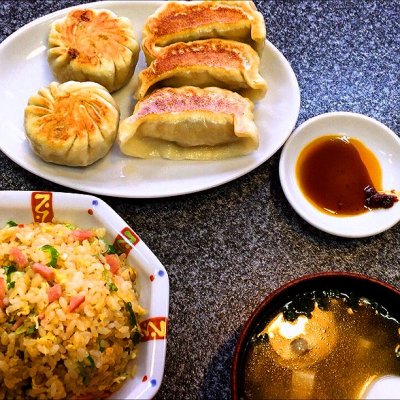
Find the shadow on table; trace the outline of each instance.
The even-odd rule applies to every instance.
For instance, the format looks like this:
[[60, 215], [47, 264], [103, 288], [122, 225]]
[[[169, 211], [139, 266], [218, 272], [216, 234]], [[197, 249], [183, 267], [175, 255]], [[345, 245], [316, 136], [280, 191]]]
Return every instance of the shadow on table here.
[[238, 330], [234, 335], [229, 338], [218, 350], [204, 375], [204, 380], [199, 393], [198, 399], [205, 399], [203, 400], [215, 399], [222, 400], [231, 398], [230, 381], [230, 375], [234, 349], [240, 334]]

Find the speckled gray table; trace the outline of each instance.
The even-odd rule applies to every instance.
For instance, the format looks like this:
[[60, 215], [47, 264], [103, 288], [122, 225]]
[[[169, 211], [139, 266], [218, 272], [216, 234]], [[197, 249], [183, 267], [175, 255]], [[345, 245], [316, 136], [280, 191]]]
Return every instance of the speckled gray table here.
[[[133, 200], [103, 197], [136, 231], [165, 265], [170, 278], [170, 328], [164, 381], [156, 399], [230, 398], [229, 377], [232, 352], [241, 328], [255, 306], [269, 293], [280, 285], [304, 274], [320, 271], [340, 270], [364, 273], [400, 287], [400, 225], [375, 237], [359, 240], [349, 240], [334, 237], [316, 230], [301, 219], [289, 205], [283, 194], [278, 177], [279, 153], [252, 172], [232, 182], [208, 191], [180, 197], [152, 200]], [[331, 111], [352, 111], [362, 113], [381, 121], [400, 134], [399, 107], [400, 2], [396, 0], [270, 0], [256, 4], [265, 17], [270, 40], [288, 59], [297, 75], [301, 91], [301, 109], [297, 125], [315, 115]], [[71, 0], [37, 0], [29, 1], [1, 0], [0, 5], [0, 41], [25, 24], [47, 13], [82, 2]], [[0, 153], [0, 189], [73, 191], [32, 175]]]

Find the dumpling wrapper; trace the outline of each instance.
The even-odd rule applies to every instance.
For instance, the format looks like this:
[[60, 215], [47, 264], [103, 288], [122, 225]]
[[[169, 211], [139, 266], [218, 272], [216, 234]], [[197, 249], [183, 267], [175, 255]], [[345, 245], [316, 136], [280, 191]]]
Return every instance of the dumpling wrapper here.
[[261, 99], [265, 94], [267, 86], [265, 81], [259, 73], [260, 60], [258, 54], [249, 45], [235, 41], [220, 39], [209, 39], [185, 43], [181, 42], [167, 46], [160, 53], [150, 66], [139, 73], [139, 85], [135, 95], [136, 99], [142, 99], [148, 92], [160, 87], [177, 87], [189, 85], [200, 87], [209, 87], [214, 86], [236, 91], [253, 100]]
[[108, 91], [102, 86], [93, 82], [79, 82], [71, 81], [60, 84], [54, 81], [47, 87], [41, 88], [38, 93], [30, 97], [25, 112], [25, 127], [26, 135], [34, 152], [41, 157], [44, 161], [67, 166], [88, 166], [106, 155], [114, 143], [117, 134], [120, 114], [118, 106]]
[[48, 56], [49, 65], [58, 81], [63, 82], [72, 80], [79, 81], [94, 81], [104, 86], [108, 91], [113, 92], [125, 85], [133, 75], [139, 56], [140, 47], [131, 23], [128, 18], [120, 17], [108, 10], [75, 9], [71, 11], [63, 18], [57, 20], [52, 23], [48, 41], [49, 45]]
[[194, 41], [199, 39], [220, 38], [233, 40], [246, 43], [255, 49], [261, 57], [265, 43], [266, 35], [265, 21], [262, 15], [256, 8], [252, 1], [218, 1], [188, 2], [167, 2], [146, 20], [143, 30], [142, 48], [148, 64], [157, 57], [162, 48], [173, 43]]
[[188, 159], [193, 160], [219, 160], [248, 154], [258, 148], [259, 142], [258, 130], [253, 120], [253, 102], [231, 91], [214, 87], [208, 88], [200, 88], [189, 86], [178, 88], [163, 88], [155, 91], [136, 104], [133, 115], [122, 121], [119, 128], [118, 139], [121, 151], [126, 155], [142, 158], [164, 158], [174, 160]]

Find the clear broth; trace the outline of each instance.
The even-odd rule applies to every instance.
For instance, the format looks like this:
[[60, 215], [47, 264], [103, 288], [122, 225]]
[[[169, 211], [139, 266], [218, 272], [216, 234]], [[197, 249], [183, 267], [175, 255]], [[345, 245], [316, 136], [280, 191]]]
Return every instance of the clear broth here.
[[[328, 312], [330, 320], [329, 324], [335, 329], [335, 337], [333, 341], [323, 331], [328, 332], [326, 324], [318, 333], [320, 342], [325, 348], [322, 359], [312, 363], [309, 356], [310, 352], [304, 351], [305, 365], [301, 365], [301, 356], [297, 356], [296, 362], [285, 360], [273, 349], [269, 335], [265, 341], [254, 341], [249, 347], [245, 366], [244, 387], [244, 398], [249, 399], [305, 399], [309, 398], [328, 399], [341, 399], [360, 398], [369, 382], [375, 377], [389, 374], [400, 375], [400, 360], [396, 357], [399, 341], [399, 323], [395, 320], [381, 315], [368, 304], [360, 305], [353, 310], [344, 299], [329, 299], [326, 307], [322, 310], [316, 305], [309, 321], [313, 320], [315, 311], [326, 320], [326, 315], [320, 314]], [[270, 320], [263, 332], [272, 324]], [[326, 351], [326, 345], [331, 347]]]

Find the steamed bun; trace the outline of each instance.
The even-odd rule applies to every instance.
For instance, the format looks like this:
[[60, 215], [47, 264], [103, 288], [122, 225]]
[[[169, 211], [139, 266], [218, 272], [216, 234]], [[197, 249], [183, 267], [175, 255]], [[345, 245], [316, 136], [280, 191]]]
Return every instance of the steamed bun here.
[[34, 152], [45, 161], [68, 166], [88, 166], [106, 155], [114, 143], [118, 129], [120, 112], [117, 104], [109, 92], [102, 86], [93, 82], [80, 82], [70, 81], [63, 83], [52, 82], [48, 87], [41, 88], [38, 93], [30, 97], [25, 112], [25, 127], [26, 135]]
[[133, 75], [137, 62], [140, 48], [133, 28], [129, 19], [125, 17], [120, 17], [108, 10], [74, 9], [63, 18], [57, 20], [52, 23], [49, 38], [48, 62], [57, 80], [63, 83], [70, 80], [81, 81], [94, 81], [106, 87], [108, 91], [113, 92], [125, 85]]

